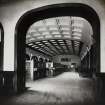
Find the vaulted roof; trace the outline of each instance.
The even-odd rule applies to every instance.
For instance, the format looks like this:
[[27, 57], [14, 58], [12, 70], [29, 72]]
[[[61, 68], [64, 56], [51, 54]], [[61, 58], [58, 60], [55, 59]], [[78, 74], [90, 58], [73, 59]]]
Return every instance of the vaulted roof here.
[[61, 54], [66, 54], [82, 56], [85, 51], [86, 53], [87, 46], [90, 47], [92, 45], [93, 41], [92, 37], [93, 33], [92, 28], [88, 21], [83, 18], [79, 17], [61, 16], [63, 17], [57, 17], [45, 19], [38, 21], [31, 25], [31, 26], [27, 32], [26, 38], [26, 42], [27, 46], [38, 51], [45, 53], [50, 56], [53, 56]]

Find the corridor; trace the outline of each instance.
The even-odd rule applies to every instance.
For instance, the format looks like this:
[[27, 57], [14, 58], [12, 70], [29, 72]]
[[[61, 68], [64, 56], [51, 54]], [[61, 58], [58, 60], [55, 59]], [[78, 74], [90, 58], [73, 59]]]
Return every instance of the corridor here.
[[105, 105], [105, 0], [0, 0], [0, 105]]
[[32, 82], [28, 82], [26, 85], [28, 89], [25, 93], [15, 96], [11, 97], [13, 98], [8, 99], [0, 105], [93, 105], [93, 104], [95, 100], [95, 89], [94, 80], [87, 78], [79, 77], [79, 74], [75, 72], [65, 72], [57, 76], [43, 79], [40, 79]]

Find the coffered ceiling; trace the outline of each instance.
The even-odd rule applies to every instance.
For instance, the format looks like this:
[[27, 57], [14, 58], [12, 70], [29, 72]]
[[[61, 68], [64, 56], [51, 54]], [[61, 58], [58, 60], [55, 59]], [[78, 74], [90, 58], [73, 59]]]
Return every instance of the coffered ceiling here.
[[27, 32], [26, 39], [26, 43], [27, 47], [28, 47], [34, 50], [39, 51], [43, 53], [48, 55], [49, 56], [54, 56], [63, 54], [67, 54], [81, 56], [86, 52], [87, 46], [89, 47], [93, 44], [92, 37], [93, 33], [91, 25], [84, 19], [80, 17], [75, 17], [65, 16], [61, 16], [63, 17], [58, 17], [45, 19], [38, 21], [31, 25], [28, 31]]

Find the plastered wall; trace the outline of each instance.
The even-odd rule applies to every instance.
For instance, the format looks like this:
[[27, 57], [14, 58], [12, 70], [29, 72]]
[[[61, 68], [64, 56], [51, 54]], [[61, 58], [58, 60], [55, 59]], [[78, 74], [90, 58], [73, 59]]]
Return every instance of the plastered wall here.
[[[69, 65], [69, 66], [73, 63], [75, 63], [79, 66], [81, 63], [80, 58], [78, 56], [70, 55], [57, 55], [59, 56], [55, 56], [54, 55], [53, 60], [55, 63], [60, 63], [65, 65]], [[62, 58], [68, 58], [70, 60], [66, 62], [67, 61], [61, 61]]]

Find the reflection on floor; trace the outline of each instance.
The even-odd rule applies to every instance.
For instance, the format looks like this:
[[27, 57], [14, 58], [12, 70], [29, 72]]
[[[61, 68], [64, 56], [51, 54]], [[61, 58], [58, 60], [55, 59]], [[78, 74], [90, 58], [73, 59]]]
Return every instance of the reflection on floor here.
[[[95, 101], [95, 88], [94, 81], [92, 79], [79, 77], [78, 73], [70, 72], [65, 72], [58, 76], [49, 78], [41, 79], [33, 82], [29, 82], [26, 84], [29, 88], [30, 89], [26, 92], [20, 95], [12, 97], [11, 99], [6, 100], [5, 105], [38, 105], [93, 105], [93, 104]], [[4, 105], [4, 103], [2, 104]]]

